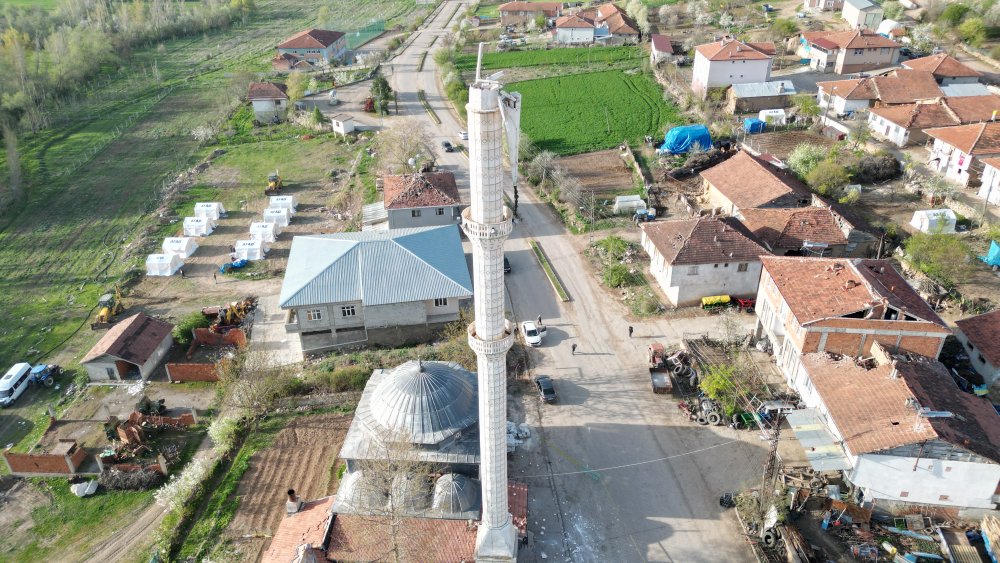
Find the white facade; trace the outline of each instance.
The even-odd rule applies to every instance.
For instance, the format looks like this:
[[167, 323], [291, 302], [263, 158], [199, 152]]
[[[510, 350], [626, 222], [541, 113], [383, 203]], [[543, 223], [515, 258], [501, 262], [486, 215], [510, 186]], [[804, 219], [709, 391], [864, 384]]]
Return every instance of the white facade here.
[[851, 100], [841, 97], [835, 95], [831, 96], [820, 89], [818, 95], [818, 102], [825, 115], [842, 115], [850, 112], [854, 112], [864, 110], [868, 108], [870, 104], [870, 100]]
[[208, 218], [214, 221], [217, 221], [226, 214], [226, 211], [222, 204], [218, 202], [199, 202], [195, 204], [194, 213], [194, 217], [203, 217]]
[[[864, 0], [858, 1], [847, 0], [843, 5], [842, 16], [852, 28], [866, 28], [872, 30], [876, 30], [881, 22], [884, 14], [882, 8]], [[854, 4], [868, 4], [864, 8], [860, 8]]]
[[355, 125], [352, 117], [347, 114], [339, 114], [331, 118], [332, 127], [333, 131], [342, 135], [346, 135], [355, 131]]
[[145, 380], [150, 376], [170, 349], [173, 342], [172, 335], [168, 333], [154, 351], [147, 361], [140, 366], [126, 362], [108, 354], [103, 355], [82, 364], [87, 371], [89, 380], [94, 381], [121, 380], [127, 377], [132, 368], [138, 368], [140, 377]]
[[899, 147], [906, 146], [910, 138], [909, 130], [873, 113], [869, 113], [868, 120], [870, 129], [876, 136], [894, 144]]
[[[944, 176], [948, 180], [956, 183], [963, 187], [968, 185], [969, 180], [978, 176], [974, 168], [976, 158], [1000, 156], [1000, 153], [984, 155], [971, 156], [939, 139], [934, 139], [928, 164], [933, 169]], [[969, 168], [973, 168], [971, 174]]]
[[164, 254], [177, 254], [181, 259], [185, 259], [191, 256], [197, 249], [198, 245], [194, 238], [188, 237], [169, 237], [164, 239], [162, 249]]
[[263, 213], [263, 222], [274, 223], [280, 228], [287, 227], [290, 223], [290, 210], [286, 208], [266, 208]]
[[183, 261], [177, 254], [164, 254], [161, 253], [148, 255], [146, 262], [146, 271], [148, 276], [171, 276], [183, 267]]
[[673, 306], [686, 306], [700, 304], [701, 298], [716, 295], [749, 296], [756, 295], [762, 267], [761, 261], [752, 261], [725, 263], [711, 263], [695, 265], [674, 265], [665, 263], [664, 259], [643, 230], [641, 242], [642, 246], [650, 257], [650, 271]]
[[283, 99], [255, 99], [251, 100], [256, 120], [263, 123], [267, 123], [279, 120], [283, 117], [287, 107], [287, 100]]
[[211, 234], [214, 230], [216, 224], [214, 220], [207, 217], [186, 217], [183, 221], [183, 233], [185, 237], [192, 237], [205, 236]]
[[956, 328], [954, 332], [957, 339], [965, 349], [969, 357], [969, 360], [973, 367], [984, 379], [985, 386], [992, 386], [996, 381], [1000, 380], [1000, 366], [995, 366], [987, 360], [975, 346], [971, 344], [966, 336], [960, 328]]
[[976, 195], [990, 204], [1000, 206], [1000, 170], [986, 163], [982, 176], [982, 183]]
[[594, 39], [594, 29], [585, 27], [570, 27], [566, 28], [557, 28], [556, 33], [556, 42], [563, 44], [582, 44], [593, 43]]
[[733, 84], [767, 82], [770, 77], [772, 62], [771, 58], [756, 60], [731, 60], [713, 61], [696, 51], [692, 77], [692, 90], [699, 93], [704, 93], [710, 88], [725, 87]]
[[904, 502], [959, 507], [994, 509], [997, 501], [992, 500], [1000, 477], [1000, 465], [991, 463], [947, 460], [872, 454], [863, 454], [857, 458], [848, 479], [857, 486], [863, 488], [867, 499], [881, 499]]

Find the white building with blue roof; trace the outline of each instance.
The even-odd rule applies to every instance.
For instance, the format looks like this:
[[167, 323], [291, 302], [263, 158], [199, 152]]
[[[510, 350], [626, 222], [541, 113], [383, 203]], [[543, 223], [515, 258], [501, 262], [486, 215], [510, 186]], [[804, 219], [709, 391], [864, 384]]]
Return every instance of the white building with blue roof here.
[[469, 270], [457, 226], [445, 226], [300, 236], [293, 239], [279, 301], [281, 308], [287, 312], [285, 327], [287, 332], [299, 334], [304, 354], [317, 353], [349, 346], [376, 344], [394, 346], [428, 340], [445, 324], [457, 320], [461, 309], [471, 303], [473, 292]]

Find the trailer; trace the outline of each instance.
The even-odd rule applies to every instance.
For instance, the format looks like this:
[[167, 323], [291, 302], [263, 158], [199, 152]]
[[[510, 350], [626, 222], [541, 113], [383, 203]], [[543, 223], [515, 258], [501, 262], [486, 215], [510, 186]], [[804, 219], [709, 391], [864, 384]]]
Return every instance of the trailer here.
[[674, 387], [672, 377], [672, 371], [668, 364], [663, 344], [655, 342], [650, 344], [647, 351], [652, 390], [656, 394], [670, 394], [674, 392]]

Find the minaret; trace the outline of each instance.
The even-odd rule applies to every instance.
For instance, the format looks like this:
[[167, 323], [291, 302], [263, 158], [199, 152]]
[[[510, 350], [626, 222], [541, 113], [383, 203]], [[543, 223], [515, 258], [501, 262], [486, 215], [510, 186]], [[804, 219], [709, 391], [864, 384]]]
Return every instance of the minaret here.
[[473, 269], [475, 322], [468, 327], [469, 345], [477, 356], [480, 454], [480, 477], [482, 489], [482, 519], [478, 530], [476, 560], [480, 562], [515, 561], [517, 551], [516, 532], [508, 507], [507, 488], [506, 411], [506, 354], [515, 337], [505, 316], [503, 264], [503, 245], [512, 230], [511, 212], [503, 204], [502, 146], [504, 119], [516, 127], [519, 121], [520, 94], [502, 94], [495, 76], [483, 80], [477, 64], [476, 81], [471, 85], [467, 107], [468, 118], [471, 206], [463, 211], [462, 226], [473, 248]]

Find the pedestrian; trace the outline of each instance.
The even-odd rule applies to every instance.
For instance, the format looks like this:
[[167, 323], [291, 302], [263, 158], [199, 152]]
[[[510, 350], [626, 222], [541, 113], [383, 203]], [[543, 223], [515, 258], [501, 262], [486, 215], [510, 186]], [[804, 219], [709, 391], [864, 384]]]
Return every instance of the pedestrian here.
[[631, 326], [629, 326], [628, 329], [629, 338], [631, 338], [633, 334], [634, 328]]
[[230, 248], [230, 252], [234, 254], [236, 250], [235, 247], [236, 246], [231, 245]]
[[571, 350], [573, 355], [575, 355], [577, 348], [577, 344], [575, 343], [574, 342], [571, 346]]
[[216, 285], [217, 283], [217, 273], [215, 272], [213, 272], [213, 281]]
[[540, 326], [541, 324], [542, 326], [542, 319], [541, 315], [538, 315], [536, 321], [537, 321], [536, 324]]
[[183, 269], [179, 269], [179, 272], [182, 278], [186, 278], [186, 275]]

